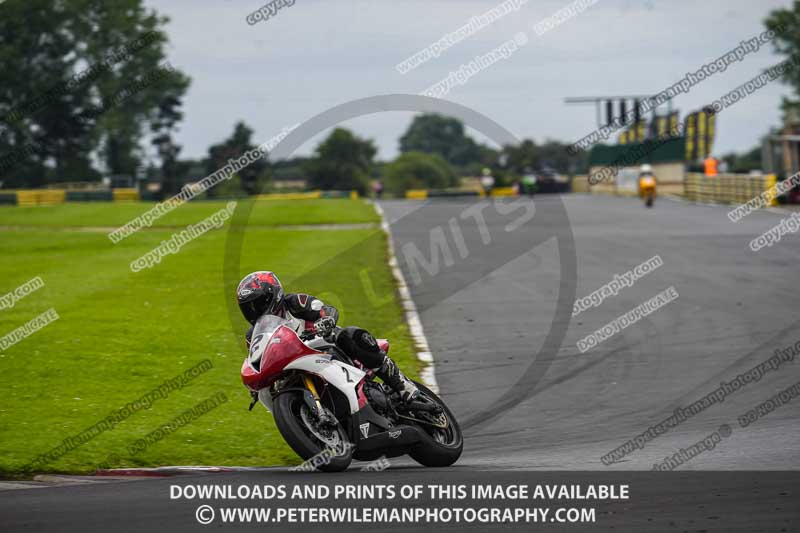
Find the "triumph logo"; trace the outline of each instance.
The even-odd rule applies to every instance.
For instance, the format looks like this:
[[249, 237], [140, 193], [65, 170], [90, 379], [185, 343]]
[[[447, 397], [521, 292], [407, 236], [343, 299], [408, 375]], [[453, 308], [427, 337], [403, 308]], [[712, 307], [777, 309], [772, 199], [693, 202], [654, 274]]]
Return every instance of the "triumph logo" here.
[[359, 425], [362, 434], [364, 438], [368, 438], [369, 430], [369, 423], [365, 423]]
[[398, 430], [396, 431], [390, 431], [389, 430], [388, 435], [390, 439], [394, 439], [398, 438], [401, 434], [402, 430]]

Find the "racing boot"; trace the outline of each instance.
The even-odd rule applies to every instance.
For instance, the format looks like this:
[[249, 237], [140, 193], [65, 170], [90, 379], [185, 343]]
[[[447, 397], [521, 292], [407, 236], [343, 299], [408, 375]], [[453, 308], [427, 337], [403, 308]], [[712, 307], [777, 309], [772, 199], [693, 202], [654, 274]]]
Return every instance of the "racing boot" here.
[[416, 385], [400, 371], [395, 362], [385, 354], [383, 363], [380, 367], [374, 370], [375, 374], [385, 383], [399, 394], [401, 399], [405, 403], [409, 403], [418, 397], [420, 393]]

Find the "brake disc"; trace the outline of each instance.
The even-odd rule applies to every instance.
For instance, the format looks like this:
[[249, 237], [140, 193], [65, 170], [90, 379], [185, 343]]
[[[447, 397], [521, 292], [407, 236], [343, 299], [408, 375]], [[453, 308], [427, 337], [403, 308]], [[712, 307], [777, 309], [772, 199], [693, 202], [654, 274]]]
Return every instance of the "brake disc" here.
[[[301, 418], [306, 427], [314, 436], [327, 445], [333, 448], [337, 448], [342, 442], [339, 432], [334, 428], [321, 428], [315, 419], [310, 413], [310, 411], [307, 406], [303, 405], [300, 409]], [[323, 406], [323, 409], [329, 416], [334, 417], [328, 409]]]

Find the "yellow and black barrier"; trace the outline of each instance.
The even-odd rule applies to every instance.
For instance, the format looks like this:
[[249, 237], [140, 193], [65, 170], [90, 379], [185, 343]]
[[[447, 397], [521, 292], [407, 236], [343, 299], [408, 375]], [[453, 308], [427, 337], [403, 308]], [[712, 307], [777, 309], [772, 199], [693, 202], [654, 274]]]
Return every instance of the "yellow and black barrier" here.
[[0, 205], [39, 206], [57, 205], [67, 202], [93, 202], [98, 201], [131, 202], [140, 200], [139, 192], [133, 188], [102, 190], [75, 190], [53, 189], [18, 190], [0, 191]]
[[321, 191], [312, 191], [308, 192], [300, 192], [280, 193], [260, 194], [256, 196], [256, 199], [261, 200], [288, 200], [311, 199], [318, 199], [322, 197]]
[[122, 188], [118, 189], [113, 189], [112, 193], [113, 201], [116, 202], [136, 202], [140, 200], [140, 196], [138, 190], [134, 188]]
[[66, 202], [66, 191], [62, 190], [56, 190], [44, 189], [42, 190], [20, 190], [16, 191], [17, 200], [16, 203], [21, 206], [55, 205]]
[[491, 189], [491, 190], [489, 195], [493, 197], [503, 197], [514, 196], [517, 194], [516, 190], [512, 187], [499, 187]]
[[[67, 202], [137, 202], [143, 200], [138, 190], [134, 188], [120, 188], [108, 190], [74, 190], [52, 189], [24, 190], [6, 190], [0, 191], [0, 206], [5, 205], [34, 206], [55, 205]], [[297, 199], [342, 198], [359, 199], [358, 191], [318, 191], [268, 194], [257, 195], [256, 198], [262, 200], [293, 200]]]
[[[429, 190], [423, 189], [406, 190], [405, 199], [422, 200], [432, 198], [484, 197], [487, 196], [484, 190], [476, 189], [433, 189]], [[488, 196], [495, 197], [515, 196], [517, 194], [514, 188], [510, 187], [499, 187], [491, 190]]]
[[405, 193], [405, 199], [423, 200], [428, 198], [428, 190], [407, 190]]
[[[684, 181], [685, 193], [685, 198], [692, 201], [738, 204], [745, 203], [776, 185], [777, 180], [774, 174], [765, 175], [725, 174], [710, 177], [697, 173], [688, 173]], [[773, 198], [770, 205], [777, 205], [777, 200]]]
[[303, 191], [283, 193], [270, 193], [257, 195], [255, 199], [262, 200], [291, 200], [314, 199], [349, 198], [352, 199], [359, 199], [359, 194], [357, 190], [348, 191], [330, 190], [328, 191], [318, 190], [312, 191]]

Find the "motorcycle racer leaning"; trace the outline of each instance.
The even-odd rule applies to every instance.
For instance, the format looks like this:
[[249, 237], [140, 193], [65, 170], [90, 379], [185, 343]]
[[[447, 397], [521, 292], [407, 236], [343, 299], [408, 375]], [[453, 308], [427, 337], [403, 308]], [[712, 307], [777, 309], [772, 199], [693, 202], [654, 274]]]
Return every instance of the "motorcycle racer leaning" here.
[[240, 309], [245, 318], [251, 325], [246, 334], [247, 345], [249, 349], [254, 327], [259, 318], [267, 314], [289, 319], [298, 334], [306, 330], [311, 330], [321, 337], [333, 338], [336, 346], [368, 368], [399, 394], [402, 401], [409, 402], [419, 394], [417, 386], [401, 372], [394, 361], [379, 347], [374, 337], [367, 331], [357, 327], [337, 328], [338, 314], [337, 309], [308, 294], [300, 293], [284, 293], [281, 283], [272, 271], [259, 271], [246, 275], [237, 287], [237, 301]]

